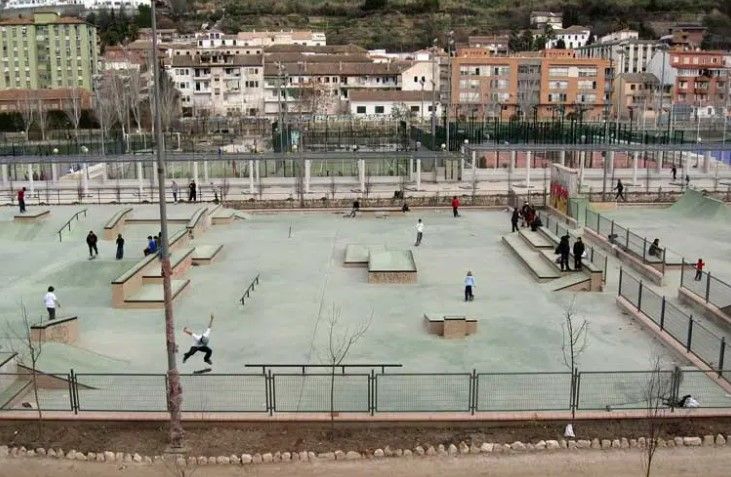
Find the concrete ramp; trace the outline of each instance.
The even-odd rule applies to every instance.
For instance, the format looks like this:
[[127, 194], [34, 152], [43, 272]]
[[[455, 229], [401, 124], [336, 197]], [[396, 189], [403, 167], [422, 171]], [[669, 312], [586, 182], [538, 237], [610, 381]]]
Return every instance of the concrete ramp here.
[[668, 210], [674, 214], [681, 216], [692, 218], [709, 219], [731, 223], [731, 208], [721, 201], [711, 197], [706, 196], [701, 192], [693, 189], [689, 189], [684, 193], [682, 197], [671, 206]]
[[591, 291], [591, 278], [587, 275], [583, 273], [578, 273], [574, 272], [552, 281], [544, 285], [544, 288], [550, 291]]
[[41, 372], [50, 374], [55, 373], [67, 373], [72, 369], [78, 372], [95, 373], [112, 373], [131, 372], [130, 363], [126, 361], [113, 358], [90, 351], [79, 347], [61, 343], [49, 342], [43, 344], [43, 350], [38, 361], [37, 367]]

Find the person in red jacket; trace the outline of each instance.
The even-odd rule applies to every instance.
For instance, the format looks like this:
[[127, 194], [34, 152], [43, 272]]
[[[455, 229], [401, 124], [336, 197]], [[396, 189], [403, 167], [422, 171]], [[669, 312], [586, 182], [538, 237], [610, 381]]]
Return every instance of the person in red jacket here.
[[26, 187], [22, 187], [22, 189], [18, 190], [17, 197], [20, 210], [20, 213], [25, 213], [26, 211], [25, 197]]
[[458, 209], [460, 205], [460, 203], [459, 199], [455, 196], [453, 196], [453, 198], [451, 202], [454, 217], [458, 217], [459, 216]]
[[699, 258], [695, 266], [696, 272], [695, 279], [696, 281], [700, 281], [702, 277], [703, 272], [703, 268], [705, 264], [705, 262], [701, 259], [703, 258]]

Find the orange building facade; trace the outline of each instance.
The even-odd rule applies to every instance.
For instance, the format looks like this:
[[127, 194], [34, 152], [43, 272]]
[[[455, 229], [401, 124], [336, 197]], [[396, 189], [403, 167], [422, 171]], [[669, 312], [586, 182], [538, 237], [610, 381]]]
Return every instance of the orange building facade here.
[[452, 107], [450, 113], [451, 117], [486, 119], [496, 118], [509, 119], [517, 117], [542, 120], [563, 117], [574, 117], [589, 121], [601, 120], [606, 114], [605, 110], [608, 105], [606, 81], [610, 64], [608, 60], [593, 58], [576, 58], [574, 50], [549, 50], [521, 53], [509, 56], [491, 56], [481, 49], [468, 48], [457, 50], [457, 56], [452, 58], [451, 79]]

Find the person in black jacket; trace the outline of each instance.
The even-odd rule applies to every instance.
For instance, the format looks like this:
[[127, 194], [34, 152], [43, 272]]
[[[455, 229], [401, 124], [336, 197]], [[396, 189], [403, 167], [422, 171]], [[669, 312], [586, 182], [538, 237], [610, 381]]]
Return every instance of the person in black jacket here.
[[511, 218], [512, 230], [511, 232], [515, 232], [519, 230], [518, 225], [519, 220], [520, 218], [520, 214], [518, 209], [514, 207]]
[[118, 236], [116, 240], [116, 247], [117, 245], [116, 254], [116, 259], [120, 261], [123, 257], [124, 253], [124, 242], [125, 242], [121, 234], [118, 234]]
[[569, 256], [571, 252], [568, 234], [561, 237], [560, 242], [556, 249], [556, 254], [560, 255], [560, 260], [559, 260], [561, 271], [570, 271], [569, 262]]
[[90, 231], [86, 238], [86, 242], [89, 250], [90, 258], [94, 258], [98, 255], [98, 251], [97, 244], [98, 239], [94, 232]]
[[580, 236], [576, 241], [573, 246], [573, 251], [575, 267], [575, 270], [579, 271], [582, 270], [582, 258], [585, 251], [585, 246]]

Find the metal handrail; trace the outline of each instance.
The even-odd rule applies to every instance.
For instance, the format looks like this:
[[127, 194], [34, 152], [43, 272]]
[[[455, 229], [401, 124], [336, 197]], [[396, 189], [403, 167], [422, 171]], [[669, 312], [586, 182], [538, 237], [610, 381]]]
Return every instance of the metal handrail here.
[[249, 298], [251, 292], [255, 290], [255, 285], [259, 285], [259, 280], [260, 274], [257, 274], [250, 284], [246, 289], [243, 294], [240, 300], [239, 300], [244, 307], [245, 303], [245, 299]]
[[78, 219], [79, 215], [83, 213], [83, 214], [86, 219], [87, 213], [87, 209], [82, 209], [74, 214], [57, 232], [59, 236], [59, 241], [62, 242], [62, 233], [67, 227], [69, 232], [71, 231], [71, 222], [75, 219], [79, 220]]

